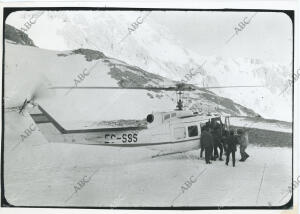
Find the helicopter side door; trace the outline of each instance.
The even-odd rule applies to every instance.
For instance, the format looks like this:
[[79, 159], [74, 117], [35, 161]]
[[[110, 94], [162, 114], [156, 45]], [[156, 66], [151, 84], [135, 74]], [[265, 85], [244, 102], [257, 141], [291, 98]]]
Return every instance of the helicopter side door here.
[[226, 116], [225, 119], [225, 127], [224, 125], [225, 129], [225, 130], [229, 131], [230, 129], [230, 123], [229, 116]]
[[179, 141], [186, 140], [187, 136], [187, 134], [186, 127], [183, 125], [177, 125], [172, 127], [174, 128], [172, 129], [173, 133], [172, 132], [173, 136], [173, 137], [175, 141]]

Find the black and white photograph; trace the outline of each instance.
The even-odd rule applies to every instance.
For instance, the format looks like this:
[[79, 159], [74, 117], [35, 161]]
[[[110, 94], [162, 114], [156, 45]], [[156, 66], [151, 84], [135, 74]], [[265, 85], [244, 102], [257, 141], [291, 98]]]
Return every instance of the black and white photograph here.
[[4, 8], [3, 16], [2, 137], [2, 189], [2, 207], [72, 208], [197, 209], [228, 209], [232, 208], [289, 209], [293, 207], [293, 191], [300, 184], [300, 177], [293, 173], [293, 157], [296, 153], [293, 140], [294, 106], [294, 87], [300, 75], [300, 69], [294, 66], [294, 10], [239, 9], [129, 8], [50, 8]]

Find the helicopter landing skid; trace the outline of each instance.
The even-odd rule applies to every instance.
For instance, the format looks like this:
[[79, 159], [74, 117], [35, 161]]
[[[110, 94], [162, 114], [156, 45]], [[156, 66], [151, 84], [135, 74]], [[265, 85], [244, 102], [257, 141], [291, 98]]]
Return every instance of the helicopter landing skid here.
[[175, 152], [171, 153], [167, 153], [154, 155], [150, 158], [153, 158], [160, 157], [170, 155], [181, 153], [185, 153], [183, 152]]

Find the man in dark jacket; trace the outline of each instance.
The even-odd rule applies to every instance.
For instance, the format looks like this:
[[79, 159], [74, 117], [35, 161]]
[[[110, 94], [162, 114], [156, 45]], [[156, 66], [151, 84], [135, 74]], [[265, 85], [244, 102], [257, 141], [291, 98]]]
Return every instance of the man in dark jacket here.
[[201, 144], [203, 145], [205, 152], [205, 158], [206, 164], [210, 164], [211, 155], [213, 148], [213, 139], [211, 133], [209, 132], [209, 128], [208, 126], [204, 126], [203, 128], [203, 132], [201, 134]]
[[[200, 158], [202, 158], [204, 150], [204, 148], [202, 140], [200, 138]], [[205, 127], [204, 125], [201, 129], [201, 133], [203, 133]]]
[[226, 130], [223, 131], [223, 136], [221, 138], [221, 142], [223, 146], [224, 151], [224, 155], [227, 156], [227, 145], [228, 147], [227, 143], [227, 139], [229, 136], [229, 132]]
[[226, 159], [226, 165], [228, 165], [230, 154], [232, 154], [232, 159], [233, 167], [235, 167], [235, 153], [237, 149], [236, 148], [237, 143], [238, 145], [238, 140], [236, 136], [234, 136], [234, 131], [232, 130], [230, 130], [230, 135], [225, 141], [226, 145], [227, 143]]
[[[213, 141], [214, 149], [214, 159], [218, 158], [219, 156], [219, 160], [223, 160], [222, 157], [223, 151], [223, 147], [221, 141], [221, 126], [217, 123], [212, 133], [214, 142]], [[218, 153], [218, 147], [220, 150], [220, 156]]]

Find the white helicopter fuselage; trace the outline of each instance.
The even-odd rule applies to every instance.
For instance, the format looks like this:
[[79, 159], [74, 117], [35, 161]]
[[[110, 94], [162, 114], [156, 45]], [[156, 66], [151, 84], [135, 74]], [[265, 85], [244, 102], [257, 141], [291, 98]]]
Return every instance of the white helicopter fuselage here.
[[[200, 148], [201, 127], [211, 118], [215, 118], [217, 116], [205, 116], [194, 114], [190, 111], [182, 111], [160, 112], [148, 115], [147, 120], [147, 126], [145, 127], [105, 128], [82, 129], [78, 130], [67, 130], [61, 127], [48, 113], [41, 109], [42, 113], [41, 115], [32, 115], [42, 133], [44, 134], [48, 141], [52, 142], [73, 143], [92, 145], [127, 147], [138, 147], [142, 146], [153, 147], [166, 153], [170, 153], [183, 152]], [[37, 118], [34, 118], [40, 116], [46, 116], [46, 119], [40, 119], [41, 123]]]

